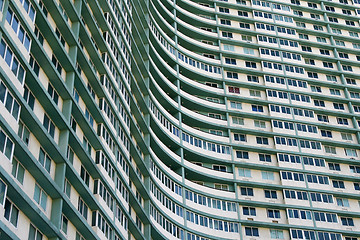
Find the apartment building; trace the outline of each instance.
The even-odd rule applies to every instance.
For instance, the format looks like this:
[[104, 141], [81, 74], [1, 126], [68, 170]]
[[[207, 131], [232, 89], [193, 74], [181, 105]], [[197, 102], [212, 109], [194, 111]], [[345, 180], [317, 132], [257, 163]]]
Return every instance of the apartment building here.
[[182, 239], [186, 240], [235, 239], [246, 240], [265, 239], [352, 240], [360, 239], [360, 163], [359, 159], [360, 121], [360, 0], [121, 0], [0, 0], [0, 239], [72, 239], [78, 240], [101, 239]]

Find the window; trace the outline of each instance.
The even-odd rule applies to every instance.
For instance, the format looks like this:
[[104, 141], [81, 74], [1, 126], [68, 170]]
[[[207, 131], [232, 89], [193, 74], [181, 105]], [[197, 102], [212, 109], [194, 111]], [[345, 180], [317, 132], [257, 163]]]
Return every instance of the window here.
[[22, 139], [24, 143], [28, 146], [29, 142], [30, 134], [30, 132], [27, 127], [26, 127], [22, 121], [19, 121], [18, 136]]
[[4, 154], [9, 160], [12, 160], [12, 158], [14, 146], [13, 142], [10, 139], [4, 132], [4, 131], [0, 129], [0, 152]]
[[288, 190], [284, 190], [284, 193], [286, 198], [302, 200], [308, 200], [308, 197], [307, 192], [301, 191]]
[[257, 120], [254, 120], [254, 126], [257, 127], [262, 128], [266, 128], [266, 122]]
[[248, 48], [243, 48], [244, 54], [248, 54], [253, 55], [255, 54], [254, 49]]
[[340, 58], [350, 59], [349, 58], [349, 57], [347, 53], [345, 53], [339, 52], [338, 54]]
[[302, 173], [288, 172], [282, 171], [281, 174], [282, 179], [285, 180], [302, 181], [304, 181], [304, 175]]
[[258, 228], [252, 227], [245, 227], [245, 235], [248, 236], [254, 236], [259, 237], [259, 232]]
[[249, 156], [248, 152], [242, 151], [236, 151], [236, 157], [238, 158], [245, 159], [249, 159]]
[[317, 80], [318, 76], [318, 73], [312, 72], [307, 72], [309, 78], [316, 78]]
[[[299, 34], [299, 38], [302, 39], [309, 40], [309, 36], [306, 34]], [[297, 25], [301, 25], [298, 27], [302, 27], [305, 28], [305, 23], [301, 23], [297, 22]]]
[[352, 72], [353, 70], [352, 71], [352, 66], [348, 65], [342, 65], [342, 67], [344, 71], [348, 71]]
[[67, 234], [68, 224], [68, 220], [63, 214], [62, 217], [62, 221], [61, 228], [62, 232], [66, 235]]
[[242, 118], [236, 117], [232, 117], [232, 120], [233, 124], [242, 125], [244, 125], [244, 119]]
[[324, 146], [325, 152], [328, 153], [332, 154], [336, 154], [336, 148], [331, 146]]
[[345, 189], [345, 186], [343, 181], [333, 180], [333, 187], [336, 188]]
[[343, 226], [354, 226], [354, 223], [353, 218], [343, 217], [341, 217], [341, 222]]
[[249, 169], [239, 168], [238, 171], [240, 177], [251, 177], [251, 170]]
[[252, 36], [245, 35], [241, 35], [243, 41], [252, 42]]
[[242, 196], [254, 196], [253, 188], [241, 187], [240, 190]]
[[341, 30], [336, 28], [333, 28], [331, 29], [334, 34], [336, 34], [341, 35], [342, 33], [342, 31]]
[[318, 121], [325, 122], [329, 122], [328, 116], [324, 115], [318, 115]]
[[271, 239], [284, 239], [283, 231], [279, 230], [277, 230], [271, 229], [270, 231]]
[[207, 82], [205, 82], [205, 85], [208, 86], [216, 88], [218, 87], [217, 83]]
[[300, 109], [296, 108], [293, 108], [294, 115], [295, 115], [303, 117], [314, 118], [314, 112], [310, 110]]
[[238, 16], [248, 17], [248, 12], [244, 11], [238, 11]]
[[350, 97], [353, 98], [360, 99], [360, 93], [358, 92], [348, 92], [350, 93]]
[[35, 202], [39, 204], [42, 209], [46, 211], [47, 201], [48, 196], [44, 190], [36, 183], [35, 182], [35, 187], [33, 199], [35, 200]]
[[340, 166], [338, 163], [329, 163], [328, 166], [329, 164], [329, 169], [332, 170], [337, 171], [341, 171]]
[[318, 131], [317, 132], [317, 128], [316, 126], [301, 124], [297, 123], [299, 124], [296, 124], [298, 132], [299, 131], [313, 133], [317, 133]]
[[41, 148], [40, 147], [39, 156], [38, 160], [41, 165], [41, 167], [42, 165], [49, 174], [51, 170], [51, 160], [47, 153]]
[[241, 141], [246, 142], [246, 135], [244, 134], [235, 134], [234, 132], [234, 140], [237, 141]]
[[28, 240], [42, 240], [43, 236], [43, 235], [38, 229], [33, 226], [33, 224], [30, 224], [29, 233]]
[[323, 100], [316, 100], [315, 98], [314, 103], [314, 105], [317, 106], [321, 107], [325, 107], [325, 104]]
[[337, 77], [335, 76], [330, 75], [326, 75], [327, 82], [328, 81], [333, 82], [337, 82]]
[[246, 61], [245, 64], [246, 67], [251, 68], [257, 68], [256, 63], [254, 62], [250, 62]]
[[10, 114], [17, 120], [19, 115], [20, 110], [20, 106], [17, 100], [13, 96], [7, 88], [4, 83], [0, 81], [0, 100], [5, 106], [5, 107]]
[[307, 52], [312, 52], [312, 51], [311, 47], [307, 46], [301, 46], [302, 50], [302, 51]]
[[316, 9], [317, 8], [317, 4], [308, 2], [308, 7]]
[[231, 21], [226, 19], [220, 19], [220, 23], [224, 25], [229, 25], [230, 26], [231, 25]]
[[[345, 237], [345, 240], [359, 240], [355, 237]], [[355, 0], [355, 1], [356, 1], [357, 0]]]
[[337, 123], [341, 125], [349, 125], [348, 120], [349, 119], [341, 118], [337, 118]]
[[62, 74], [62, 67], [59, 62], [55, 56], [56, 55], [52, 55], [52, 62], [54, 66], [60, 75]]
[[6, 19], [9, 24], [12, 28], [20, 41], [24, 46], [27, 51], [31, 50], [30, 49], [30, 45], [31, 41], [30, 37], [27, 33], [22, 26], [20, 22], [12, 10], [11, 7], [9, 7], [7, 13]]
[[349, 31], [349, 36], [352, 37], [357, 37], [358, 38], [359, 37], [358, 33]]
[[263, 181], [264, 180], [273, 180], [275, 179], [274, 174], [273, 172], [263, 171], [261, 173]]
[[328, 177], [324, 176], [321, 176], [308, 174], [307, 173], [306, 178], [308, 182], [308, 183], [312, 183], [328, 185], [329, 184], [329, 180]]
[[236, 59], [232, 58], [225, 58], [225, 63], [227, 64], [236, 65]]
[[320, 54], [325, 55], [330, 55], [330, 51], [328, 50], [320, 49], [319, 52], [320, 50]]
[[[22, 1], [22, 0], [20, 2], [28, 15], [30, 17], [31, 21], [34, 21], [35, 17], [36, 11], [33, 6], [29, 1], [30, 0], [26, 0]], [[0, 2], [2, 2], [1, 0]], [[1, 10], [1, 6], [0, 8]]]
[[19, 62], [12, 50], [9, 47], [6, 42], [2, 39], [1, 38], [0, 47], [0, 56], [4, 59], [6, 63], [10, 68], [12, 72], [17, 78], [21, 84], [23, 83], [25, 76], [25, 71], [21, 64]]
[[227, 72], [227, 77], [230, 78], [234, 79], [238, 79], [238, 73], [232, 72]]
[[291, 146], [297, 146], [297, 139], [290, 138], [280, 137], [275, 137], [275, 140], [276, 144]]
[[23, 97], [28, 104], [31, 110], [35, 109], [34, 108], [35, 99], [34, 95], [30, 92], [27, 86], [25, 84], [24, 89], [24, 95]]
[[43, 124], [44, 127], [48, 133], [49, 133], [52, 138], [54, 138], [55, 132], [55, 126], [54, 124], [50, 119], [46, 113], [44, 113]]
[[254, 216], [256, 216], [256, 208], [252, 207], [243, 207], [243, 215]]
[[35, 35], [39, 41], [41, 45], [42, 47], [44, 42], [44, 38], [43, 36], [36, 25], [35, 24], [35, 29], [34, 31]]
[[325, 137], [332, 138], [332, 132], [327, 130], [321, 130], [320, 133], [321, 131], [321, 136]]
[[264, 190], [264, 193], [266, 198], [277, 199], [277, 192], [274, 190]]
[[85, 110], [85, 118], [86, 118], [90, 125], [91, 126], [93, 126], [94, 120], [94, 119], [87, 108]]
[[81, 179], [83, 180], [85, 184], [89, 187], [89, 183], [90, 177], [89, 173], [87, 172], [83, 165], [81, 166], [80, 175]]
[[259, 144], [268, 145], [269, 143], [268, 138], [264, 137], [256, 137], [256, 141], [258, 145]]
[[327, 68], [333, 68], [333, 63], [329, 62], [323, 62], [323, 66]]
[[346, 20], [345, 22], [347, 26], [348, 25], [351, 26], [355, 26], [355, 22], [353, 21]]
[[10, 222], [13, 226], [17, 227], [18, 222], [19, 210], [7, 197], [5, 202], [4, 209], [4, 218]]
[[360, 49], [360, 44], [358, 43], [352, 43], [354, 49]]
[[17, 179], [22, 185], [23, 183], [25, 171], [25, 168], [14, 158], [13, 157], [12, 166], [12, 173], [13, 177]]
[[263, 162], [271, 162], [271, 155], [265, 154], [259, 154], [259, 160]]
[[340, 90], [336, 89], [328, 89], [330, 90], [330, 94], [333, 95], [338, 96], [342, 95], [340, 93]]
[[229, 38], [233, 38], [233, 34], [230, 32], [222, 32], [222, 36], [225, 37]]
[[289, 209], [287, 211], [288, 213], [288, 217], [291, 218], [295, 218], [307, 220], [311, 220], [312, 218], [311, 212], [309, 211], [294, 209]]
[[268, 218], [280, 218], [280, 211], [278, 210], [273, 210], [269, 209], [268, 208], [267, 213]]
[[54, 102], [56, 106], [58, 103], [59, 96], [58, 94], [50, 83], [49, 81], [48, 86], [48, 93]]
[[233, 108], [241, 110], [242, 108], [242, 103], [233, 101], [230, 101], [230, 107]]
[[345, 207], [350, 207], [348, 199], [337, 198], [336, 201], [338, 206]]
[[249, 92], [250, 96], [257, 97], [261, 97], [261, 92], [257, 90], [249, 90]]
[[333, 203], [333, 196], [329, 194], [314, 193], [310, 193], [311, 199], [312, 201], [317, 202], [329, 203]]
[[219, 7], [219, 12], [225, 13], [229, 13], [229, 9], [227, 8]]
[[240, 88], [239, 87], [235, 87], [229, 86], [228, 89], [229, 93], [233, 93], [240, 94]]
[[314, 212], [314, 217], [315, 221], [328, 222], [333, 223], [337, 223], [337, 218], [336, 214], [327, 213], [319, 212]]
[[80, 196], [78, 199], [78, 210], [81, 215], [86, 219], [87, 219], [88, 213], [88, 207], [81, 198]]
[[347, 149], [346, 147], [345, 152], [346, 156], [357, 157], [357, 153], [355, 149]]
[[241, 22], [239, 22], [239, 27], [241, 28], [250, 29], [250, 24]]
[[325, 167], [325, 160], [323, 159], [314, 158], [310, 157], [302, 157], [304, 164], [307, 165], [315, 166], [320, 167]]
[[360, 166], [349, 166], [350, 170], [350, 172], [355, 173], [360, 173]]
[[69, 181], [65, 178], [64, 191], [64, 192], [68, 198], [70, 198], [71, 190], [71, 185]]
[[213, 164], [212, 169], [218, 171], [227, 172], [227, 170], [226, 166], [222, 165], [214, 165]]
[[264, 112], [263, 106], [257, 105], [252, 105], [252, 111], [257, 112]]
[[328, 17], [329, 21], [331, 22], [338, 23], [338, 19], [334, 17]]
[[219, 184], [215, 183], [214, 186], [215, 189], [228, 191], [228, 185], [226, 184]]
[[212, 113], [208, 113], [208, 116], [212, 118], [219, 119], [221, 119], [221, 115], [219, 114]]

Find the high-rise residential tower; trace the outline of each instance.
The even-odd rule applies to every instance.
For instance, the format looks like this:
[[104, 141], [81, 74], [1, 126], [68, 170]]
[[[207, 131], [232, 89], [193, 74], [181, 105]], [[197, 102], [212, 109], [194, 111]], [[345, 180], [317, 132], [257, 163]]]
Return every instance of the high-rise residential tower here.
[[360, 240], [360, 27], [360, 0], [83, 0], [0, 0], [0, 239], [49, 240], [65, 239], [76, 240], [106, 239], [111, 240], [171, 239], [200, 240], [220, 239], [247, 240], [261, 239]]

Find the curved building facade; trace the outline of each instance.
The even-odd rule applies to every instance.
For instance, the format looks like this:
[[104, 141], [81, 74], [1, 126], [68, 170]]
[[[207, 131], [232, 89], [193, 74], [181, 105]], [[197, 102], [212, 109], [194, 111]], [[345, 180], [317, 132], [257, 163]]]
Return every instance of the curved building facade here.
[[195, 240], [225, 239], [240, 240], [269, 239], [360, 240], [360, 165], [359, 160], [360, 86], [360, 0], [261, 0], [11, 0], [0, 0], [0, 210], [0, 239], [74, 239], [78, 240], [101, 239], [172, 239]]

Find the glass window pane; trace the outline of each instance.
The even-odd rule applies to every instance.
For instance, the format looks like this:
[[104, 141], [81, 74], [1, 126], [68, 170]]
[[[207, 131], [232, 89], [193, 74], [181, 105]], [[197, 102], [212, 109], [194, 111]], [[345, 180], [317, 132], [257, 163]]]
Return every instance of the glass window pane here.
[[3, 82], [1, 82], [0, 87], [0, 101], [3, 102], [4, 102], [5, 98], [6, 91], [7, 89]]
[[40, 204], [43, 209], [46, 210], [47, 200], [47, 195], [43, 190], [41, 193], [41, 200]]
[[8, 93], [6, 98], [5, 107], [9, 112], [11, 112], [13, 100], [13, 97]]
[[11, 159], [11, 158], [13, 147], [13, 142], [8, 138], [7, 138], [5, 151], [5, 155], [10, 161]]

